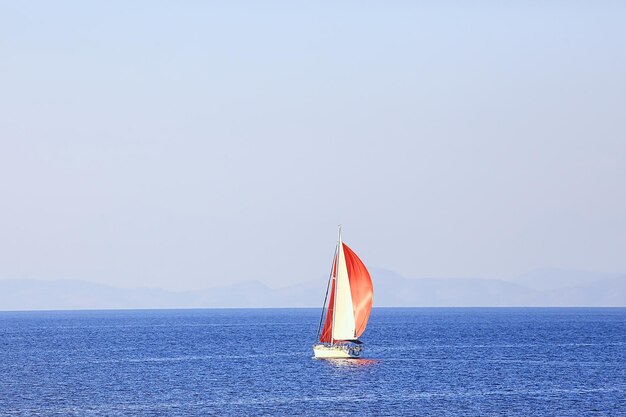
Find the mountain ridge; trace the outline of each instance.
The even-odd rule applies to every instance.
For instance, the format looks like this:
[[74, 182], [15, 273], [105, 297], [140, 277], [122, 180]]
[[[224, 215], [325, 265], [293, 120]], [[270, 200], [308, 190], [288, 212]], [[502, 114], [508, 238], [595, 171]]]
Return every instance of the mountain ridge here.
[[[375, 284], [374, 304], [379, 307], [617, 307], [626, 307], [626, 275], [555, 269], [545, 269], [532, 271], [510, 279], [490, 279], [474, 277], [424, 278], [407, 278], [390, 270], [381, 268], [370, 268]], [[321, 307], [325, 290], [326, 278], [295, 283], [287, 287], [272, 288], [257, 280], [242, 281], [228, 285], [189, 291], [171, 291], [158, 288], [138, 288], [128, 289], [82, 280], [67, 280], [5, 279], [0, 281], [0, 310], [8, 311], [23, 310], [123, 309], [162, 308], [232, 308], [255, 307]], [[552, 275], [556, 277], [553, 283], [544, 282]]]

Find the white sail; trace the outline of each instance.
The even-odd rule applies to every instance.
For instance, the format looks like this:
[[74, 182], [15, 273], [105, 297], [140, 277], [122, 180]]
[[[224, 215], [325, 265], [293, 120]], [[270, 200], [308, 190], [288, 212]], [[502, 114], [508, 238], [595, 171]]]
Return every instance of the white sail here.
[[351, 340], [355, 338], [355, 321], [351, 291], [343, 245], [339, 236], [336, 278], [336, 285], [334, 313], [332, 332], [332, 338], [335, 340]]

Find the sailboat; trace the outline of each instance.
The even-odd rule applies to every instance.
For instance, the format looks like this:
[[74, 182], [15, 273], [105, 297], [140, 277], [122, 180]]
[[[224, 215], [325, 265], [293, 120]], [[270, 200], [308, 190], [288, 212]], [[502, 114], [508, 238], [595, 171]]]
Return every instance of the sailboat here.
[[366, 267], [356, 254], [342, 241], [341, 226], [339, 226], [339, 234], [328, 282], [317, 334], [318, 342], [313, 347], [315, 358], [359, 358], [363, 351], [363, 345], [359, 338], [365, 330], [371, 311], [373, 300], [373, 287], [370, 275]]

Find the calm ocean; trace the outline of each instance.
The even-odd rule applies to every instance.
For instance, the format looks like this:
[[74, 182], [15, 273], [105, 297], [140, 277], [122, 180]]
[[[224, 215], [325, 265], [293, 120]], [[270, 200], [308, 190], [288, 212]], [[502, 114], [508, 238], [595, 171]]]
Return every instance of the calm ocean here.
[[387, 309], [374, 309], [365, 335], [366, 359], [335, 361], [314, 360], [311, 356], [320, 310], [292, 309], [179, 310], [56, 312], [0, 312], [0, 416], [162, 416], [261, 415], [490, 416], [626, 416], [626, 309], [457, 309], [443, 308]]

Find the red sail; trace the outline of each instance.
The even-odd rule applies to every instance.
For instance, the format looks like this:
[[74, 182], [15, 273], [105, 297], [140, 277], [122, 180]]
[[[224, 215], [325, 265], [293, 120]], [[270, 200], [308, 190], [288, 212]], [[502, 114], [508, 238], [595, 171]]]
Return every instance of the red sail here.
[[320, 341], [326, 343], [332, 343], [332, 326], [334, 303], [335, 287], [336, 267], [336, 254], [333, 263], [332, 275], [331, 284], [331, 290], [328, 305], [324, 326], [321, 333]]
[[332, 323], [334, 302], [335, 286], [335, 281], [333, 278], [332, 284], [328, 307], [327, 310], [326, 317], [323, 328], [321, 333], [320, 342], [328, 343], [332, 343]]
[[[365, 330], [370, 314], [373, 301], [373, 287], [370, 275], [365, 266], [356, 254], [345, 244], [343, 244], [344, 253], [348, 274], [350, 285], [355, 321], [355, 335], [358, 339]], [[328, 323], [328, 315], [326, 322], [324, 329]], [[332, 293], [331, 296], [331, 302], [330, 306], [332, 306]]]

